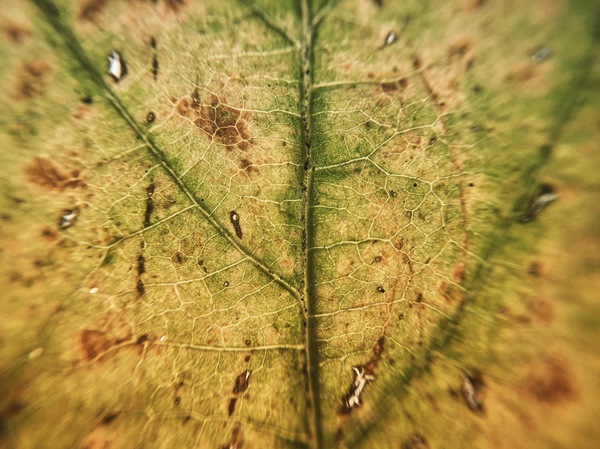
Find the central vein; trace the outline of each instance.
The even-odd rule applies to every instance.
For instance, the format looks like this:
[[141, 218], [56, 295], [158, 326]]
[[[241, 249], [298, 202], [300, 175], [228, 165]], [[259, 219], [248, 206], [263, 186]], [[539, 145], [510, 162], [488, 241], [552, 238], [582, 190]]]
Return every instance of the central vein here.
[[322, 437], [320, 423], [319, 386], [317, 332], [315, 318], [315, 299], [312, 281], [314, 272], [313, 260], [308, 250], [313, 246], [314, 237], [313, 200], [313, 167], [311, 155], [312, 126], [311, 122], [312, 106], [312, 65], [314, 33], [312, 22], [311, 0], [301, 0], [302, 26], [301, 57], [301, 77], [300, 100], [302, 127], [302, 142], [303, 174], [301, 186], [302, 208], [301, 212], [302, 234], [302, 252], [304, 272], [301, 293], [303, 307], [302, 311], [305, 337], [306, 382], [309, 412], [309, 426], [311, 437], [311, 448], [316, 449], [320, 447]]

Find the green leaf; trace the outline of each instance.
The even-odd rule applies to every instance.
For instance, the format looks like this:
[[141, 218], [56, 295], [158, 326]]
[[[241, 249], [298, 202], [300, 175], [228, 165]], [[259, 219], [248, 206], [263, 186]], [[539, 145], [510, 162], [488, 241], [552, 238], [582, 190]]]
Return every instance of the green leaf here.
[[597, 7], [567, 0], [525, 2], [348, 0], [228, 1], [12, 0], [2, 7], [0, 57], [1, 277], [4, 290], [0, 307], [0, 448], [173, 448], [332, 448], [593, 447], [598, 437], [600, 353], [597, 349], [600, 276], [599, 154], [600, 114]]

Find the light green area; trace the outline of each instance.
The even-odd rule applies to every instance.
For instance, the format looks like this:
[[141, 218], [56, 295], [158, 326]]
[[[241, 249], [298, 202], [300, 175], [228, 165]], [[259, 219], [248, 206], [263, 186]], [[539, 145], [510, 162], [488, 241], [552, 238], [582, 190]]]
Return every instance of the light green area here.
[[[597, 438], [600, 359], [597, 349], [600, 227], [597, 209], [600, 127], [597, 7], [569, 1], [408, 1], [222, 1], [12, 0], [0, 11], [0, 188], [0, 285], [0, 449], [49, 447], [56, 448], [272, 448], [593, 448]], [[107, 74], [107, 57], [114, 49], [121, 53], [128, 71], [118, 82]], [[556, 200], [523, 224], [542, 186], [550, 186]], [[466, 392], [472, 387], [482, 410], [473, 411]], [[359, 371], [370, 375], [362, 390], [357, 389]], [[60, 226], [71, 212], [76, 217], [71, 226]]]

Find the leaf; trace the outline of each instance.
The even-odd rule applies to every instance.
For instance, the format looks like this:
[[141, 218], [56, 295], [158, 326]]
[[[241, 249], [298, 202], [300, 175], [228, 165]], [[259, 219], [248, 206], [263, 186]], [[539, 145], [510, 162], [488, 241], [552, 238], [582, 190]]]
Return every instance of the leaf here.
[[597, 438], [599, 356], [596, 343], [600, 312], [595, 294], [599, 287], [598, 151], [600, 112], [597, 7], [568, 1], [504, 2], [401, 2], [366, 0], [318, 1], [205, 1], [34, 0], [8, 2], [2, 13], [0, 138], [2, 143], [1, 247], [3, 299], [0, 303], [0, 448], [212, 447], [216, 448], [303, 447], [317, 448], [592, 447]]

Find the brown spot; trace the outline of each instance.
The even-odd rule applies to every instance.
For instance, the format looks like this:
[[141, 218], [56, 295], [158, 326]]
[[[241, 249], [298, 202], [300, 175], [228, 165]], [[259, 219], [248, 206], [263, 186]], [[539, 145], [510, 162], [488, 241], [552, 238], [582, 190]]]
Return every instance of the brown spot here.
[[56, 190], [61, 191], [68, 187], [75, 188], [83, 185], [79, 170], [72, 170], [68, 175], [57, 168], [50, 159], [38, 157], [34, 157], [30, 164], [26, 167], [26, 173], [29, 181], [39, 186], [47, 188], [50, 190]]
[[576, 394], [575, 388], [573, 384], [573, 378], [569, 371], [566, 361], [556, 356], [548, 356], [544, 362], [543, 366], [532, 373], [526, 381], [527, 391], [533, 398], [542, 403], [548, 405], [556, 405], [575, 398]]
[[535, 300], [531, 303], [530, 308], [531, 311], [538, 321], [544, 324], [549, 324], [553, 322], [555, 315], [555, 307], [552, 301], [544, 298]]
[[185, 6], [186, 3], [185, 0], [164, 0], [164, 4], [168, 7], [167, 8], [173, 12], [179, 12], [180, 9]]
[[398, 81], [398, 85], [403, 89], [404, 89], [408, 86], [409, 82], [407, 78], [402, 78]]
[[107, 337], [106, 333], [98, 330], [85, 329], [80, 332], [79, 340], [81, 356], [84, 360], [89, 361], [94, 359], [105, 352], [113, 346], [114, 342]]
[[453, 277], [456, 281], [461, 282], [465, 281], [464, 280], [466, 275], [464, 262], [459, 262], [455, 267], [455, 268], [453, 272]]
[[138, 254], [137, 265], [137, 272], [139, 276], [145, 272], [145, 258], [141, 253], [139, 256]]
[[253, 162], [248, 159], [241, 159], [240, 162], [240, 168], [245, 171], [248, 172], [257, 172], [259, 171], [257, 167], [253, 164]]
[[535, 277], [540, 277], [543, 273], [543, 266], [539, 261], [538, 263], [537, 261], [532, 263], [528, 269], [528, 274]]
[[142, 279], [138, 279], [136, 283], [136, 290], [138, 297], [140, 297], [144, 295], [145, 291], [145, 287], [144, 283]]
[[107, 425], [114, 421], [117, 418], [118, 414], [119, 413], [109, 413], [103, 417], [101, 422], [102, 422], [103, 425]]
[[382, 82], [381, 84], [381, 88], [384, 93], [386, 93], [398, 90], [399, 87], [397, 83], [395, 82]]
[[211, 138], [229, 148], [236, 147], [241, 150], [245, 150], [250, 147], [252, 140], [248, 127], [247, 121], [241, 111], [226, 104], [225, 99], [221, 100], [222, 99], [213, 93], [210, 98], [210, 105], [202, 104], [201, 101], [192, 101], [192, 105], [186, 98], [182, 99], [177, 106], [177, 110], [180, 115], [194, 120], [193, 123]]
[[14, 23], [9, 23], [5, 25], [2, 28], [5, 35], [12, 43], [17, 44], [22, 44], [23, 40], [31, 34], [31, 31], [27, 28], [25, 26]]
[[234, 412], [237, 400], [237, 397], [231, 397], [228, 404], [228, 416], [231, 416], [233, 413]]
[[81, 20], [93, 22], [102, 11], [107, 3], [107, 0], [89, 0], [83, 4], [79, 11], [78, 15], [78, 19]]
[[247, 390], [249, 383], [249, 379], [251, 374], [251, 370], [246, 370], [236, 377], [235, 383], [233, 388], [232, 393], [237, 395], [243, 393]]
[[449, 58], [461, 58], [465, 56], [469, 52], [472, 47], [472, 43], [471, 39], [467, 38], [462, 38], [457, 40], [451, 44], [448, 50], [448, 54]]
[[45, 78], [51, 67], [44, 61], [28, 61], [23, 64], [21, 73], [19, 77], [19, 82], [16, 97], [18, 99], [29, 99], [41, 96], [45, 85]]
[[44, 239], [50, 242], [54, 241], [58, 238], [58, 234], [54, 229], [47, 227], [42, 230], [41, 235]]
[[173, 263], [181, 264], [183, 263], [187, 260], [187, 256], [180, 252], [181, 251], [176, 251], [173, 255], [171, 259]]
[[230, 211], [229, 217], [231, 222], [233, 226], [237, 237], [241, 239], [243, 238], [243, 235], [240, 223], [240, 219], [239, 214], [235, 211]]

